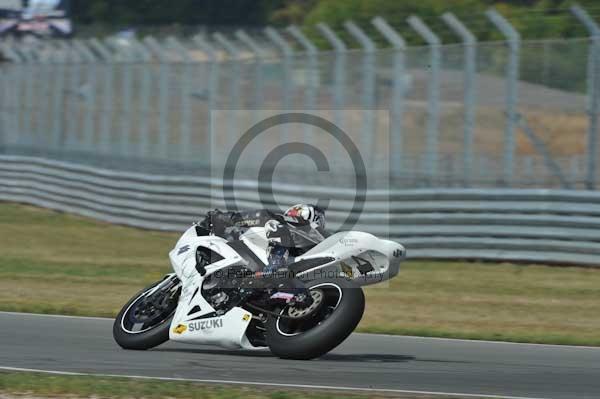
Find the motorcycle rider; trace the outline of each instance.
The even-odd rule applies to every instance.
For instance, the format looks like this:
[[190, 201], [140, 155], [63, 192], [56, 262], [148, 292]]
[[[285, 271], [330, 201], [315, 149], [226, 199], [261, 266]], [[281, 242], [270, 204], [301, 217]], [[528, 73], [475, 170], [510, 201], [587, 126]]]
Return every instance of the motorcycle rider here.
[[198, 225], [211, 233], [222, 237], [228, 240], [237, 240], [248, 228], [257, 226], [264, 225], [267, 242], [267, 263], [264, 269], [251, 276], [242, 279], [239, 286], [249, 291], [277, 288], [278, 292], [270, 298], [286, 301], [290, 306], [307, 307], [313, 302], [310, 294], [302, 282], [295, 278], [286, 266], [294, 262], [289, 259], [299, 255], [309, 248], [325, 239], [325, 214], [323, 209], [315, 205], [307, 204], [298, 204], [289, 208], [281, 215], [266, 209], [238, 212], [223, 212], [219, 210], [210, 211]]
[[325, 215], [323, 210], [315, 205], [305, 204], [297, 204], [287, 209], [283, 215], [283, 222], [276, 219], [270, 219], [265, 224], [265, 228], [268, 245], [267, 255], [268, 263], [264, 273], [271, 273], [275, 272], [283, 267], [287, 264], [290, 254], [295, 255], [297, 254], [293, 251], [300, 250], [305, 246], [301, 243], [311, 244], [321, 242], [324, 238]]
[[316, 244], [324, 239], [325, 231], [325, 214], [323, 209], [315, 205], [307, 204], [298, 204], [289, 208], [281, 215], [266, 209], [252, 211], [234, 212], [224, 212], [217, 210], [208, 212], [205, 218], [199, 224], [214, 234], [230, 240], [235, 240], [250, 227], [264, 225], [268, 244], [267, 251], [267, 258], [268, 262], [262, 274], [272, 274], [285, 267], [288, 263], [290, 256], [297, 256], [307, 247]]

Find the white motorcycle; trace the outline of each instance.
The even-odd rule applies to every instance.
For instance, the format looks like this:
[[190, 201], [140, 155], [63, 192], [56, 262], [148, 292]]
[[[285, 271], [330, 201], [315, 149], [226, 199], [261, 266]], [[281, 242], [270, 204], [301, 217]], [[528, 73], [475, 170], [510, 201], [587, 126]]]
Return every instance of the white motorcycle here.
[[251, 227], [235, 240], [226, 240], [195, 224], [183, 234], [169, 255], [174, 272], [134, 296], [123, 308], [116, 318], [113, 329], [114, 340], [124, 349], [146, 350], [170, 340], [194, 344], [209, 344], [228, 348], [249, 349], [269, 348], [277, 357], [293, 359], [312, 359], [323, 355], [342, 343], [355, 329], [363, 315], [365, 300], [361, 286], [378, 283], [396, 276], [405, 254], [405, 248], [396, 242], [380, 239], [370, 234], [356, 231], [335, 233], [309, 248], [287, 265], [287, 282], [301, 282], [306, 301], [300, 304], [296, 300], [298, 293], [287, 284], [276, 284], [256, 289], [257, 276], [267, 263], [267, 241], [264, 227]]

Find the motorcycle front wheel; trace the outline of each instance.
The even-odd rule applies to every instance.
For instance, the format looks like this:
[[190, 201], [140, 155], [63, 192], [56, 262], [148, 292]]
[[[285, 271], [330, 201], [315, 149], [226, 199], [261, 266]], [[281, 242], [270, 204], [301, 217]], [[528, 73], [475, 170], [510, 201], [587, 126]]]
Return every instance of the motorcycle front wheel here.
[[309, 291], [313, 299], [313, 304], [306, 309], [297, 309], [290, 307], [285, 307], [279, 311], [280, 317], [272, 316], [267, 320], [266, 329], [266, 340], [271, 352], [280, 358], [306, 360], [316, 358], [325, 354], [343, 342], [354, 330], [360, 321], [364, 311], [365, 301], [362, 289], [351, 281], [340, 277], [332, 279], [320, 279], [306, 283], [306, 287]]
[[172, 275], [145, 288], [132, 297], [119, 313], [115, 320], [113, 327], [113, 336], [116, 342], [124, 349], [144, 350], [152, 348], [166, 342], [169, 338], [169, 329], [171, 321], [175, 313], [181, 290], [181, 284], [176, 276]]

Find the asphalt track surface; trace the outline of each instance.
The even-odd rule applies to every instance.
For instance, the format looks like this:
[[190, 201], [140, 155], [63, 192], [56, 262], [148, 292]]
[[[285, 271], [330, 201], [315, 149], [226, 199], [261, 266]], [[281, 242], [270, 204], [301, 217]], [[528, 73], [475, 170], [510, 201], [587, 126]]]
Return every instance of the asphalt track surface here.
[[0, 312], [0, 370], [23, 369], [113, 375], [152, 377], [222, 383], [238, 383], [264, 385], [283, 384], [281, 386], [335, 388], [349, 390], [383, 390], [389, 393], [413, 391], [430, 393], [535, 398], [600, 398], [600, 348], [521, 344], [360, 334], [354, 334], [342, 345], [322, 358], [310, 361], [293, 361], [276, 358], [267, 351], [229, 351], [214, 347], [169, 343], [149, 351], [124, 351], [112, 340], [112, 319], [38, 315]]

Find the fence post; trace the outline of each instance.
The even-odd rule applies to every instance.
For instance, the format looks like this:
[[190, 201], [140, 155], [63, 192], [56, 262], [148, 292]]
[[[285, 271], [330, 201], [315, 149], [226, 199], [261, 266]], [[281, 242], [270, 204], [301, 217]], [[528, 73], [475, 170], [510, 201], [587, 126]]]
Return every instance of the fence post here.
[[12, 82], [15, 97], [14, 102], [15, 106], [14, 111], [14, 129], [13, 133], [15, 136], [15, 142], [18, 144], [20, 137], [23, 133], [23, 126], [22, 122], [24, 111], [25, 91], [24, 87], [27, 74], [22, 66], [25, 62], [25, 60], [16, 50], [12, 52], [17, 63], [14, 82]]
[[112, 134], [111, 130], [112, 122], [112, 111], [114, 68], [113, 56], [106, 46], [95, 38], [90, 40], [89, 44], [99, 53], [104, 64], [103, 85], [103, 92], [100, 125], [100, 148], [109, 153], [111, 149], [111, 140]]
[[[334, 49], [335, 57], [333, 72], [333, 97], [334, 119], [336, 125], [343, 129], [343, 115], [346, 75], [347, 47], [338, 35], [325, 23], [318, 23], [316, 27]], [[336, 160], [341, 159], [342, 149], [340, 149], [338, 157], [334, 157]]]
[[120, 144], [120, 154], [123, 156], [129, 156], [131, 153], [130, 149], [132, 132], [131, 131], [132, 121], [133, 117], [132, 108], [133, 76], [132, 70], [135, 59], [134, 49], [130, 47], [125, 50], [123, 56], [120, 60], [121, 73], [123, 80], [119, 86], [122, 88], [122, 96], [118, 96], [122, 99], [122, 104], [120, 112], [120, 125], [121, 135], [119, 140]]
[[590, 15], [584, 9], [577, 5], [573, 5], [570, 10], [589, 32], [591, 44], [589, 49], [587, 73], [588, 115], [589, 120], [588, 125], [587, 150], [586, 159], [587, 157], [586, 178], [585, 186], [592, 191], [596, 186], [596, 168], [598, 156], [598, 108], [600, 104], [600, 28]]
[[218, 103], [219, 79], [219, 63], [215, 49], [205, 39], [200, 36], [195, 36], [193, 40], [206, 55], [209, 63], [209, 75], [206, 80], [208, 81], [207, 108], [206, 129], [206, 134], [209, 144], [207, 147], [209, 151], [206, 158], [209, 166], [215, 161], [216, 138], [214, 129], [212, 129], [211, 112], [215, 108]]
[[[292, 106], [293, 85], [291, 69], [292, 67], [292, 60], [294, 56], [294, 52], [292, 48], [284, 38], [272, 27], [266, 27], [264, 30], [265, 35], [274, 43], [276, 47], [283, 54], [282, 63], [282, 92], [283, 90], [282, 99], [282, 108], [285, 110], [291, 110]], [[289, 129], [288, 124], [282, 126], [282, 141], [286, 141], [288, 129]]]
[[[240, 83], [241, 73], [240, 64], [241, 62], [239, 49], [221, 33], [217, 32], [212, 35], [215, 41], [223, 47], [228, 55], [228, 60], [231, 66], [230, 70], [232, 74], [229, 78], [230, 85], [229, 102], [229, 108], [233, 110], [239, 110], [241, 107], [240, 94]], [[239, 114], [228, 117], [228, 136], [230, 143], [234, 143], [237, 139], [238, 135], [238, 123]]]
[[152, 54], [143, 43], [132, 37], [131, 42], [132, 46], [137, 50], [137, 53], [143, 63], [143, 66], [141, 72], [140, 97], [140, 107], [141, 113], [138, 124], [139, 125], [138, 134], [138, 148], [137, 155], [141, 157], [145, 156], [148, 150], [149, 142], [149, 125], [150, 115], [152, 111], [150, 108], [151, 88], [152, 88], [151, 71], [152, 66], [150, 63], [152, 59]]
[[441, 66], [441, 57], [440, 50], [441, 42], [437, 35], [427, 27], [421, 19], [415, 16], [408, 17], [408, 22], [413, 29], [427, 42], [430, 50], [430, 66], [428, 86], [428, 111], [426, 142], [426, 158], [427, 162], [426, 169], [426, 174], [430, 185], [438, 174], [439, 142], [439, 111], [440, 79], [439, 74]]
[[5, 87], [5, 94], [7, 97], [7, 103], [13, 104], [15, 108], [11, 107], [7, 108], [6, 122], [7, 130], [5, 134], [5, 139], [7, 143], [9, 142], [11, 137], [16, 137], [15, 142], [18, 138], [19, 132], [20, 111], [21, 113], [20, 104], [21, 93], [20, 88], [20, 83], [23, 73], [20, 65], [23, 61], [22, 57], [17, 52], [12, 49], [11, 44], [5, 43], [1, 43], [2, 47], [7, 56], [14, 62], [10, 66], [10, 75], [3, 73], [6, 84]]
[[[294, 39], [298, 41], [303, 48], [307, 57], [308, 65], [306, 78], [305, 82], [306, 86], [305, 93], [305, 106], [307, 110], [316, 110], [316, 88], [318, 87], [319, 75], [319, 71], [317, 59], [318, 49], [298, 27], [294, 25], [290, 25], [286, 29]], [[307, 125], [303, 128], [305, 129], [305, 137], [304, 142], [306, 143], [310, 142], [310, 137], [313, 130], [312, 126]]]
[[[10, 78], [9, 74], [10, 64], [6, 62], [0, 64], [0, 86], [2, 89], [0, 93], [0, 145], [0, 153], [6, 153], [6, 148], [9, 144], [10, 126], [9, 120], [10, 114], [8, 105], [10, 96]], [[0, 46], [0, 50], [4, 50], [4, 46]]]
[[518, 94], [519, 67], [520, 47], [521, 40], [520, 35], [506, 19], [494, 9], [490, 7], [485, 13], [490, 20], [502, 33], [506, 37], [510, 52], [506, 75], [506, 108], [507, 120], [505, 132], [504, 165], [504, 181], [506, 185], [511, 185], [514, 173], [515, 133], [517, 118]]
[[[0, 94], [1, 98], [0, 109], [0, 124], [1, 128], [0, 135], [0, 153], [6, 153], [6, 148], [9, 144], [10, 132], [10, 123], [9, 119], [11, 114], [8, 107], [10, 96], [10, 63], [6, 62], [0, 64], [0, 83], [2, 90]], [[0, 50], [2, 50], [3, 55], [7, 56], [6, 46], [4, 44], [0, 44]]]
[[68, 85], [67, 96], [66, 98], [70, 100], [65, 107], [66, 113], [65, 133], [67, 136], [67, 147], [71, 148], [71, 145], [80, 150], [83, 142], [82, 132], [80, 127], [81, 117], [81, 88], [80, 83], [83, 72], [83, 60], [81, 55], [74, 46], [72, 40], [69, 44], [70, 64], [71, 68], [68, 74], [70, 81]]
[[171, 70], [170, 60], [167, 55], [166, 55], [162, 46], [157, 40], [150, 36], [143, 40], [153, 54], [159, 61], [159, 86], [158, 99], [159, 129], [158, 146], [157, 151], [164, 157], [168, 157], [169, 153], [169, 138], [168, 119], [169, 115], [168, 102], [168, 97], [169, 81]]
[[373, 18], [372, 23], [378, 30], [394, 48], [394, 53], [393, 66], [394, 70], [393, 75], [393, 83], [391, 107], [391, 144], [390, 155], [392, 159], [392, 177], [400, 176], [402, 172], [403, 150], [402, 123], [404, 104], [405, 54], [406, 44], [404, 39], [380, 16]]
[[466, 188], [470, 186], [472, 178], [473, 142], [473, 138], [475, 122], [476, 68], [476, 49], [477, 39], [459, 19], [453, 13], [447, 12], [441, 16], [445, 23], [463, 40], [464, 54], [464, 126], [463, 149], [463, 174]]
[[56, 44], [58, 48], [54, 55], [55, 63], [56, 67], [55, 72], [54, 84], [52, 98], [52, 113], [53, 117], [52, 122], [52, 137], [51, 142], [54, 150], [59, 151], [63, 149], [64, 145], [62, 138], [64, 134], [64, 127], [62, 115], [64, 114], [63, 109], [64, 101], [67, 55], [67, 49], [63, 41]]
[[22, 123], [22, 130], [20, 133], [20, 140], [18, 141], [24, 140], [25, 145], [32, 145], [34, 141], [32, 135], [32, 123], [34, 112], [33, 105], [34, 93], [33, 80], [34, 73], [33, 66], [34, 58], [30, 52], [21, 48], [19, 51], [24, 61], [25, 74], [26, 78], [23, 82], [24, 88], [24, 111], [22, 115], [23, 118]]
[[22, 125], [21, 138], [25, 144], [29, 146], [33, 144], [34, 140], [32, 136], [32, 128], [34, 112], [33, 106], [34, 96], [33, 89], [34, 91], [33, 83], [36, 78], [33, 68], [33, 64], [35, 60], [30, 49], [24, 48], [20, 48], [16, 50], [21, 54], [21, 57], [24, 61], [22, 66], [25, 70], [24, 72], [26, 77], [24, 83], [24, 88], [25, 104], [23, 109], [22, 118], [23, 116]]
[[181, 59], [184, 64], [183, 68], [183, 72], [180, 76], [180, 119], [180, 159], [187, 160], [192, 153], [191, 148], [192, 143], [191, 136], [191, 110], [190, 97], [193, 90], [192, 67], [192, 59], [189, 55], [188, 49], [179, 41], [172, 36], [167, 39], [167, 43], [178, 53]]
[[82, 42], [76, 39], [73, 43], [74, 48], [87, 63], [86, 68], [87, 73], [86, 77], [88, 82], [89, 87], [85, 94], [85, 101], [87, 109], [85, 114], [84, 129], [83, 127], [84, 140], [83, 140], [85, 149], [89, 150], [93, 150], [94, 130], [94, 119], [96, 104], [96, 65], [97, 59], [87, 46]]
[[364, 129], [361, 135], [362, 141], [362, 146], [361, 150], [368, 155], [367, 164], [372, 165], [376, 157], [374, 153], [376, 139], [373, 115], [373, 110], [375, 106], [375, 54], [376, 48], [375, 44], [365, 33], [361, 28], [352, 21], [346, 21], [343, 26], [361, 46], [363, 50], [363, 85], [362, 90], [363, 94], [362, 105], [364, 108], [364, 119], [363, 123]]
[[335, 123], [342, 128], [342, 110], [344, 106], [344, 98], [346, 74], [346, 58], [347, 48], [345, 44], [333, 30], [326, 23], [320, 23], [316, 25], [316, 27], [334, 49], [335, 57], [335, 61], [333, 73], [334, 77], [333, 88], [333, 103], [335, 111]]
[[267, 57], [265, 50], [253, 39], [245, 32], [240, 29], [235, 32], [235, 35], [241, 43], [245, 44], [249, 48], [253, 55], [254, 59], [254, 99], [252, 108], [254, 109], [254, 119], [251, 123], [256, 123], [260, 120], [264, 99], [263, 93], [264, 89], [263, 68], [263, 59]]
[[48, 126], [50, 125], [51, 117], [49, 109], [49, 101], [52, 81], [51, 76], [51, 64], [48, 55], [46, 51], [51, 49], [49, 45], [45, 44], [43, 50], [41, 44], [37, 51], [38, 51], [39, 72], [38, 73], [40, 85], [39, 93], [35, 93], [39, 104], [39, 109], [37, 113], [37, 128], [35, 132], [36, 142], [36, 148], [47, 150], [48, 146], [48, 142], [47, 138], [48, 134]]
[[[334, 49], [335, 57], [333, 72], [333, 94], [334, 122], [339, 127], [343, 129], [344, 127], [342, 115], [343, 115], [346, 75], [347, 46], [331, 28], [326, 23], [318, 23], [316, 27]], [[331, 151], [337, 155], [334, 157], [334, 163], [343, 158], [343, 151], [340, 147], [338, 152]]]
[[254, 89], [254, 107], [258, 110], [262, 107], [264, 99], [263, 92], [264, 79], [263, 78], [263, 60], [266, 56], [265, 50], [253, 39], [245, 32], [240, 29], [235, 32], [236, 37], [244, 44], [248, 47], [253, 54], [254, 58], [255, 76]]
[[30, 45], [33, 46], [28, 50], [30, 59], [29, 64], [31, 77], [39, 77], [37, 78], [30, 78], [31, 92], [31, 98], [30, 105], [31, 109], [30, 122], [30, 145], [37, 150], [44, 148], [40, 143], [43, 137], [38, 135], [43, 123], [43, 108], [46, 102], [45, 87], [47, 84], [47, 79], [45, 79], [45, 63], [40, 50], [41, 45], [37, 40]]

